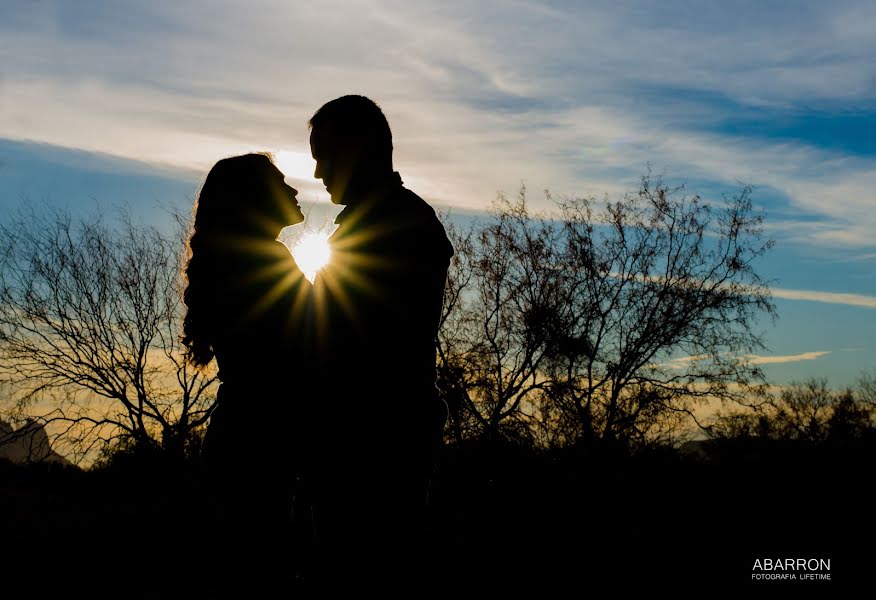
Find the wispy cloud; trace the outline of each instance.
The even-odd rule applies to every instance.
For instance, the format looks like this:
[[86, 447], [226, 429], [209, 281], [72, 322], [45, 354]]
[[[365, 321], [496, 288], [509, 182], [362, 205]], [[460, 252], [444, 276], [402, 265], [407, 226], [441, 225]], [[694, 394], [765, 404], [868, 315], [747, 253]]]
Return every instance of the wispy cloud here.
[[773, 288], [771, 291], [774, 297], [789, 300], [799, 300], [833, 304], [838, 304], [862, 307], [872, 309], [876, 309], [876, 296], [872, 296], [860, 294], [824, 292], [813, 290], [800, 290], [777, 288]]
[[777, 364], [794, 363], [804, 361], [811, 361], [827, 355], [831, 353], [830, 351], [815, 351], [792, 355], [782, 355], [770, 356], [748, 355], [746, 357], [748, 363], [757, 365], [768, 364]]
[[[824, 356], [831, 354], [831, 351], [813, 351], [792, 355], [782, 355], [764, 356], [753, 354], [749, 354], [738, 358], [744, 362], [755, 365], [780, 364], [794, 363], [815, 360]], [[680, 370], [685, 369], [698, 362], [708, 360], [709, 357], [705, 355], [696, 355], [675, 358], [661, 365], [674, 370]]]

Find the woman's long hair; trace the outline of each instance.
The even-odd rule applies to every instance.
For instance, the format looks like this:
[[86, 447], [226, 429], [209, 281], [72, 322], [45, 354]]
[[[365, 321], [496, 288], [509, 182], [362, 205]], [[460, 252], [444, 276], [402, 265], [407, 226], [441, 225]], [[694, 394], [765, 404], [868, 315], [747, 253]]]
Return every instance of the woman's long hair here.
[[265, 204], [274, 201], [268, 183], [275, 170], [269, 154], [249, 154], [220, 160], [208, 173], [196, 201], [193, 232], [188, 242], [188, 261], [185, 270], [186, 286], [183, 297], [187, 310], [183, 323], [183, 344], [187, 347], [189, 361], [199, 367], [206, 366], [214, 357], [215, 327], [227, 315], [217, 314], [220, 296], [229, 293], [227, 282], [229, 268], [234, 262], [234, 254], [242, 251], [241, 239], [258, 235], [257, 221], [260, 213], [264, 214]]

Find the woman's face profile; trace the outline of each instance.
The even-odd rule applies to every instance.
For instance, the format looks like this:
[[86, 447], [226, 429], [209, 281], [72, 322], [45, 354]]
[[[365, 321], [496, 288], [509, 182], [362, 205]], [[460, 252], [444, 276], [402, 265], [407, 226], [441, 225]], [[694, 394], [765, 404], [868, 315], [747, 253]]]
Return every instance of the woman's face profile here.
[[279, 208], [283, 218], [282, 226], [293, 225], [303, 222], [305, 218], [297, 199], [298, 190], [286, 183], [284, 174], [274, 165], [272, 165], [272, 184], [271, 188], [274, 193], [276, 203]]
[[284, 174], [274, 164], [269, 164], [260, 176], [265, 178], [257, 184], [257, 189], [261, 189], [263, 194], [259, 201], [259, 205], [257, 209], [258, 216], [253, 215], [262, 227], [274, 234], [278, 233], [285, 227], [303, 222], [305, 217], [297, 200], [298, 191], [286, 183]]

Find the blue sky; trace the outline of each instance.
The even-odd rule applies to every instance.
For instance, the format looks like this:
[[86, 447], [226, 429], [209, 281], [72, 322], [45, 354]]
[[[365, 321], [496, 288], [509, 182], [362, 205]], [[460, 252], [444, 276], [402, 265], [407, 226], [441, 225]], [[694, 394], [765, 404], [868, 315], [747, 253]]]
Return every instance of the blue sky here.
[[741, 182], [756, 185], [755, 200], [767, 213], [767, 227], [779, 245], [761, 269], [774, 283], [780, 319], [775, 327], [765, 322], [770, 349], [763, 360], [777, 383], [822, 374], [837, 384], [851, 383], [861, 370], [876, 368], [876, 41], [876, 3], [867, 2], [385, 2], [193, 1], [171, 2], [0, 0], [0, 208], [43, 197], [66, 205], [128, 204], [146, 218], [161, 219], [157, 205], [190, 205], [203, 172], [220, 157], [257, 148], [281, 152], [303, 200], [323, 215], [328, 196], [311, 176], [306, 121], [323, 102], [346, 93], [363, 93], [380, 102], [393, 126], [397, 167], [410, 187], [437, 205], [482, 210], [499, 191], [514, 192], [523, 180], [531, 191], [549, 188], [555, 194], [615, 196], [633, 188], [648, 165], [707, 198], [730, 192]]

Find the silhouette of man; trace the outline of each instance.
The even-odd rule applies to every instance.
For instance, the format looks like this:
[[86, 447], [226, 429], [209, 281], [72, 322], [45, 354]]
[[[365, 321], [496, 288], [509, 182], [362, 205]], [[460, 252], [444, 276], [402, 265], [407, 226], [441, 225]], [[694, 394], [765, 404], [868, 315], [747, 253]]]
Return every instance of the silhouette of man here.
[[424, 560], [418, 548], [435, 452], [439, 444], [447, 410], [436, 389], [436, 341], [446, 276], [453, 249], [435, 212], [424, 200], [404, 187], [399, 174], [393, 170], [391, 132], [384, 114], [371, 99], [351, 94], [328, 102], [312, 116], [310, 142], [316, 170], [335, 204], [346, 206], [336, 219], [337, 228], [329, 240], [332, 260], [315, 281], [314, 297], [317, 350], [323, 369], [322, 376], [328, 388], [321, 399], [314, 490], [314, 522], [323, 560], [324, 581], [328, 586], [400, 590], [412, 583]]

